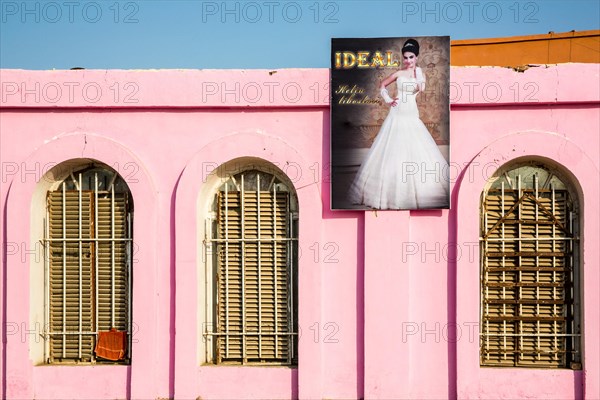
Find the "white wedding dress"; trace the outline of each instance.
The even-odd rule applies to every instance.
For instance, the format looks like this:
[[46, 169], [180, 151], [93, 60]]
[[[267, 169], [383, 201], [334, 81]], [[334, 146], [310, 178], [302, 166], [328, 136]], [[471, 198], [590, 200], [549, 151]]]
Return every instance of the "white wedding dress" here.
[[390, 110], [377, 135], [349, 190], [349, 200], [354, 204], [361, 204], [376, 209], [408, 209], [449, 208], [449, 197], [448, 164], [425, 125], [420, 119], [414, 91], [418, 81], [411, 77], [399, 76], [396, 81], [398, 89], [397, 105]]

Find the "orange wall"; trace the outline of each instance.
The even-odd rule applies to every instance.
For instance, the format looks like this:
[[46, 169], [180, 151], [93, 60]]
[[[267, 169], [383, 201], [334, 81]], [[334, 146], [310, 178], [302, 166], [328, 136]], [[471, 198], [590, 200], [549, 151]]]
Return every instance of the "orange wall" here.
[[458, 66], [478, 65], [483, 66], [509, 66], [513, 67], [531, 64], [551, 64], [572, 62], [587, 63], [600, 63], [600, 30], [557, 33], [551, 32], [547, 34], [501, 38], [483, 39], [453, 40], [451, 44], [451, 65]]

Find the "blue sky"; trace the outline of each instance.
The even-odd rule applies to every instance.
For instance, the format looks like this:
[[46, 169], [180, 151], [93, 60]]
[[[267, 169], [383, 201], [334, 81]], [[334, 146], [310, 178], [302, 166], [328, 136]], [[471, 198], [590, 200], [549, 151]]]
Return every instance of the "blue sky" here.
[[163, 0], [126, 1], [110, 0], [58, 0], [54, 1], [0, 0], [0, 67], [26, 69], [65, 69], [83, 67], [88, 69], [233, 68], [299, 68], [330, 67], [330, 38], [375, 37], [391, 37], [448, 35], [453, 39], [482, 38], [600, 29], [600, 2], [596, 0], [561, 1], [555, 0], [390, 1], [314, 1], [235, 1]]

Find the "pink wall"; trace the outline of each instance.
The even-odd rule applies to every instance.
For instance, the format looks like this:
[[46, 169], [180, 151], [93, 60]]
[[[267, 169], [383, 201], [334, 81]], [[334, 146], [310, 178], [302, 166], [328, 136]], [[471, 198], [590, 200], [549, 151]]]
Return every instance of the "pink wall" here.
[[[0, 369], [3, 397], [12, 398], [321, 398], [600, 398], [599, 295], [598, 230], [600, 100], [598, 66], [585, 63], [533, 68], [521, 73], [501, 68], [452, 68], [451, 157], [452, 209], [439, 211], [329, 212], [329, 143], [328, 70], [226, 71], [2, 71], [0, 129], [1, 148], [0, 237], [3, 243], [0, 307], [4, 327]], [[583, 200], [584, 336], [584, 371], [480, 368], [478, 352], [479, 284], [478, 225], [480, 193], [488, 177], [505, 162], [528, 156], [552, 160], [573, 175]], [[131, 366], [34, 366], [29, 358], [29, 343], [36, 338], [35, 327], [29, 326], [29, 270], [34, 252], [30, 237], [30, 205], [36, 184], [50, 167], [65, 160], [84, 157], [96, 159], [116, 168], [129, 184], [136, 205], [135, 240], [139, 249], [134, 266], [133, 311], [136, 328]], [[225, 367], [203, 366], [198, 361], [198, 324], [197, 245], [196, 207], [205, 176], [216, 166], [245, 155], [268, 160], [289, 174], [300, 201], [299, 324], [301, 331], [298, 368]]]

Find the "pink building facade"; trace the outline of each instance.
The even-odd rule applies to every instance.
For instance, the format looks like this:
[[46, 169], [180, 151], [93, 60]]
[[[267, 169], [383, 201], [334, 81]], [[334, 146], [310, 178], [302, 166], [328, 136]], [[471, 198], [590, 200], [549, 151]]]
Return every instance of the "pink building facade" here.
[[[564, 64], [529, 69], [521, 73], [505, 68], [456, 67], [451, 69], [451, 210], [332, 212], [329, 208], [329, 73], [327, 69], [164, 71], [38, 71], [2, 70], [0, 115], [2, 283], [0, 288], [3, 334], [0, 369], [3, 399], [175, 398], [190, 399], [273, 398], [332, 399], [463, 398], [509, 398], [600, 399], [600, 293], [599, 248], [600, 72], [597, 64]], [[580, 257], [581, 279], [582, 369], [495, 368], [479, 366], [480, 277], [479, 232], [481, 195], [492, 176], [504, 165], [521, 160], [538, 160], [568, 176], [581, 204]], [[203, 235], [203, 214], [213, 176], [243, 169], [253, 163], [267, 165], [290, 179], [298, 199], [298, 366], [215, 366], [203, 362]], [[43, 284], [39, 194], [49, 173], [63, 162], [83, 159], [99, 161], [115, 169], [128, 185], [135, 203], [132, 299], [132, 356], [130, 365], [48, 365], [43, 363], [43, 302], [40, 298]]]

